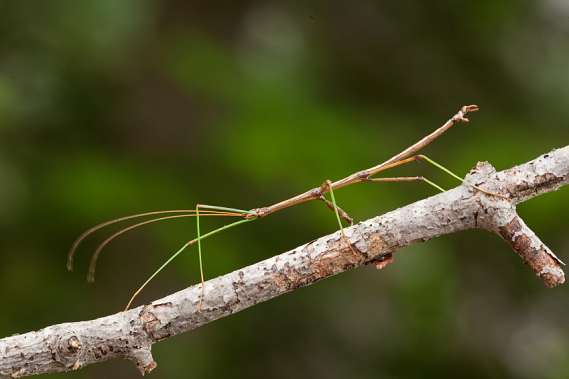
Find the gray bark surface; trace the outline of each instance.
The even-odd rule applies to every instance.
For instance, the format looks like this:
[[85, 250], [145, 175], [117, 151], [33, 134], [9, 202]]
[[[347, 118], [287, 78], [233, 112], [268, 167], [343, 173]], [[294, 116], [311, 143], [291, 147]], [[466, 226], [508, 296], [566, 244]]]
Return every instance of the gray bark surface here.
[[[205, 285], [203, 302], [200, 310], [201, 286], [195, 285], [143, 306], [94, 320], [59, 324], [36, 331], [0, 339], [0, 378], [13, 378], [45, 373], [75, 370], [87, 365], [116, 358], [128, 359], [134, 362], [144, 375], [157, 366], [151, 354], [151, 345], [169, 337], [191, 330], [259, 303], [353, 268], [371, 263], [381, 267], [391, 262], [392, 254], [403, 247], [455, 232], [476, 228], [491, 231], [502, 237], [549, 288], [564, 283], [563, 263], [531, 230], [516, 213], [516, 205], [541, 194], [555, 190], [569, 182], [569, 146], [553, 151], [525, 164], [497, 173], [489, 163], [480, 163], [466, 176], [466, 184], [343, 229], [347, 239], [341, 238], [340, 231], [323, 237], [284, 253], [208, 281]], [[492, 196], [476, 190], [471, 184], [502, 196]]]

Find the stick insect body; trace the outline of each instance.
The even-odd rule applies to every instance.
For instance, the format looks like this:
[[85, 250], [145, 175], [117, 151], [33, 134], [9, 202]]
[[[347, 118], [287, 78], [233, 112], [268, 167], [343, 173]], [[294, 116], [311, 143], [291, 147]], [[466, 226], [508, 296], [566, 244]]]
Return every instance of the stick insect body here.
[[[459, 181], [464, 182], [462, 178], [438, 163], [423, 155], [418, 155], [418, 152], [435, 140], [457, 123], [469, 121], [466, 115], [479, 109], [477, 105], [468, 105], [463, 107], [443, 125], [417, 142], [386, 161], [365, 170], [360, 171], [334, 182], [327, 180], [320, 186], [288, 199], [266, 207], [247, 210], [201, 204], [197, 204], [194, 209], [158, 211], [131, 215], [102, 223], [86, 231], [78, 237], [72, 246], [68, 255], [67, 269], [72, 270], [74, 258], [77, 248], [84, 239], [100, 229], [113, 224], [130, 220], [154, 216], [159, 216], [126, 227], [113, 234], [98, 245], [91, 259], [88, 276], [88, 281], [94, 281], [95, 270], [98, 258], [104, 247], [108, 245], [112, 240], [129, 231], [148, 224], [167, 220], [192, 217], [196, 217], [196, 237], [183, 245], [172, 255], [134, 292], [125, 309], [127, 310], [141, 291], [168, 265], [179, 255], [192, 245], [197, 244], [202, 295], [200, 299], [200, 308], [204, 295], [204, 276], [201, 241], [227, 229], [265, 217], [282, 210], [314, 200], [319, 200], [324, 202], [326, 206], [334, 212], [340, 229], [342, 239], [352, 249], [344, 234], [342, 219], [351, 226], [354, 220], [341, 208], [337, 204], [334, 191], [353, 184], [365, 182], [383, 183], [388, 182], [405, 182], [422, 181], [442, 192], [446, 190], [424, 177], [420, 176], [376, 178], [375, 175], [396, 167], [417, 161], [424, 161], [452, 176]], [[238, 220], [201, 235], [200, 222], [201, 217], [234, 217]], [[488, 195], [503, 197], [503, 195], [493, 193], [485, 190], [473, 184], [467, 183], [473, 188]], [[378, 263], [379, 268], [385, 267], [388, 261]], [[330, 200], [325, 196], [330, 193]]]

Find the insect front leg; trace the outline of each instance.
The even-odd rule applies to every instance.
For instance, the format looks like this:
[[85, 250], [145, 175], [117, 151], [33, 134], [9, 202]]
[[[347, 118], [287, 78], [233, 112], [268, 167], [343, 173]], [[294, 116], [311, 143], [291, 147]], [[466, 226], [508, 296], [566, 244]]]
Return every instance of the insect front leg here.
[[407, 177], [399, 177], [377, 178], [366, 178], [365, 181], [370, 182], [378, 182], [382, 183], [389, 182], [406, 182], [421, 181], [426, 183], [440, 191], [445, 193], [445, 189], [433, 182], [426, 178], [422, 176], [411, 176]]
[[486, 190], [474, 184], [470, 183], [453, 172], [439, 163], [424, 155], [418, 155], [417, 158], [425, 161], [435, 167], [451, 176], [459, 181], [464, 184], [468, 185], [477, 190], [488, 195], [497, 197], [505, 199], [508, 199], [508, 196]]
[[198, 308], [201, 312], [204, 296], [205, 298], [205, 278], [203, 264], [202, 252], [202, 248], [201, 244], [202, 236], [200, 230], [200, 210], [209, 210], [227, 212], [232, 212], [241, 215], [243, 218], [251, 212], [249, 211], [238, 209], [197, 203], [195, 207], [196, 225], [196, 238], [198, 249], [199, 267], [200, 273], [200, 277], [201, 293]]

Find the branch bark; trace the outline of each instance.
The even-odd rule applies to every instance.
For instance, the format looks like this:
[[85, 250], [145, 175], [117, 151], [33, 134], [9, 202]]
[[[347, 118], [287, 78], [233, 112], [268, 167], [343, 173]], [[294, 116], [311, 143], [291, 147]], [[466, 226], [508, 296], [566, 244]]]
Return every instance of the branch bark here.
[[[392, 254], [403, 247], [451, 233], [475, 228], [488, 230], [502, 237], [545, 284], [548, 288], [564, 283], [563, 263], [531, 230], [517, 214], [516, 205], [541, 194], [555, 190], [569, 182], [569, 145], [516, 167], [498, 173], [488, 162], [479, 163], [466, 177], [467, 183], [441, 194], [425, 199], [344, 229], [346, 239], [342, 239], [339, 231], [258, 263], [205, 282], [205, 296], [200, 308], [201, 286], [196, 285], [132, 310], [89, 321], [67, 323], [50, 326], [42, 330], [0, 339], [0, 378], [14, 378], [38, 374], [76, 370], [87, 365], [115, 358], [124, 358], [133, 361], [144, 375], [157, 366], [151, 354], [151, 345], [169, 337], [191, 330], [259, 303], [358, 266], [373, 263], [380, 269], [392, 261]], [[505, 197], [492, 196], [474, 189], [473, 184]]]

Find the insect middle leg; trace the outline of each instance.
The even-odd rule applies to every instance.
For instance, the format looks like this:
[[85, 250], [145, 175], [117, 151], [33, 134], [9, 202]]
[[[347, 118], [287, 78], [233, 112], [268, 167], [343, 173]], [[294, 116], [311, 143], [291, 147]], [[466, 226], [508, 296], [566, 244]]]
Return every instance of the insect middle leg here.
[[346, 212], [337, 205], [332, 186], [332, 182], [330, 180], [326, 180], [321, 187], [322, 191], [327, 190], [330, 194], [331, 200], [326, 199], [325, 195], [321, 195], [319, 199], [323, 201], [329, 209], [331, 209], [335, 213], [338, 224], [340, 228], [340, 237], [343, 243], [347, 245], [354, 255], [358, 255], [354, 248], [346, 236], [344, 232], [344, 228], [341, 220], [344, 219], [350, 226], [353, 225], [353, 218], [349, 216]]

